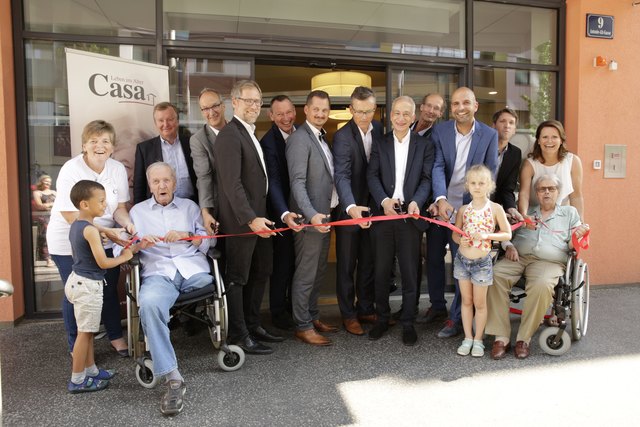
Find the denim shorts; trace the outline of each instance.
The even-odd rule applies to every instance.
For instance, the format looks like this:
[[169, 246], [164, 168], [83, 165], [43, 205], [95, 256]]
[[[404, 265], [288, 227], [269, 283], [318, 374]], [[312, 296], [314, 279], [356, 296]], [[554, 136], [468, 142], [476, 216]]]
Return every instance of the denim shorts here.
[[86, 278], [72, 271], [65, 285], [65, 294], [69, 302], [73, 304], [74, 314], [79, 332], [98, 332], [99, 327], [101, 320], [101, 314], [103, 302], [103, 296], [104, 280], [98, 280]]
[[481, 286], [488, 286], [493, 284], [493, 266], [491, 254], [488, 254], [484, 258], [471, 259], [467, 258], [458, 251], [454, 260], [454, 277], [459, 280], [470, 280], [474, 285]]

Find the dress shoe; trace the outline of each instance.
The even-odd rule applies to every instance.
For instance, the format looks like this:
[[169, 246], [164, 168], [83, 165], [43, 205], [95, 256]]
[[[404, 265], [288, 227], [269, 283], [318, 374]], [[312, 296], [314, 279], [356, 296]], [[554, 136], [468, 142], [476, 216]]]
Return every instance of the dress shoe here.
[[376, 325], [370, 330], [368, 336], [370, 341], [371, 340], [377, 340], [381, 338], [388, 329], [388, 325], [383, 323], [376, 323]]
[[297, 330], [295, 333], [295, 338], [300, 341], [311, 345], [320, 346], [328, 346], [332, 344], [331, 340], [317, 333], [315, 329], [311, 328], [306, 330]]
[[377, 319], [377, 316], [374, 312], [373, 314], [359, 315], [358, 314], [357, 318], [360, 323], [372, 323], [372, 324], [376, 323]]
[[524, 342], [525, 341], [517, 341], [514, 350], [515, 357], [518, 359], [524, 359], [528, 357], [530, 353], [530, 351], [529, 344]]
[[364, 331], [359, 321], [355, 318], [345, 318], [347, 319], [343, 319], [343, 324], [346, 331], [354, 335], [364, 335]]
[[285, 311], [280, 313], [272, 314], [272, 324], [279, 329], [289, 331], [293, 331], [295, 328], [295, 324], [292, 319], [291, 315]]
[[404, 345], [408, 346], [412, 346], [416, 344], [417, 340], [417, 334], [414, 327], [412, 325], [410, 326], [404, 326], [403, 328], [402, 337], [402, 341]]
[[251, 335], [247, 335], [245, 338], [231, 344], [238, 345], [245, 353], [249, 354], [264, 355], [274, 353], [272, 348], [262, 344], [251, 337]]
[[510, 350], [511, 346], [510, 343], [505, 343], [496, 339], [493, 344], [491, 352], [491, 358], [494, 360], [499, 360], [504, 358]]
[[259, 341], [270, 342], [280, 342], [284, 341], [284, 337], [266, 331], [263, 327], [260, 326], [250, 332], [253, 338]]
[[446, 309], [435, 309], [432, 307], [430, 307], [425, 314], [425, 315], [416, 319], [416, 323], [421, 324], [429, 324], [437, 321], [446, 320], [448, 316], [448, 313]]
[[315, 320], [312, 322], [314, 327], [318, 332], [331, 333], [338, 332], [339, 329], [336, 326], [332, 325], [326, 324], [319, 320]]

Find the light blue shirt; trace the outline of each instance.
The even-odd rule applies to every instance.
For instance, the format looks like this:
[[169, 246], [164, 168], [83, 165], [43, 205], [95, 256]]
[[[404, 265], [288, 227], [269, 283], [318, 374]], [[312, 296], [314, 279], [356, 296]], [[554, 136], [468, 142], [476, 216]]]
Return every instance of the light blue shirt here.
[[169, 164], [174, 170], [176, 174], [176, 186], [175, 195], [184, 198], [190, 198], [194, 196], [194, 191], [185, 157], [185, 156], [178, 136], [172, 144], [160, 137], [162, 151], [163, 161]]
[[[539, 225], [536, 230], [530, 230], [525, 227], [521, 227], [515, 231], [514, 236], [511, 242], [516, 248], [520, 255], [532, 255], [542, 260], [558, 262], [563, 264], [566, 263], [573, 229], [581, 224], [580, 218], [576, 209], [572, 206], [562, 206], [556, 205], [554, 212], [544, 221], [545, 225]], [[532, 217], [541, 218], [540, 205], [529, 209], [528, 215]]]
[[[203, 225], [200, 208], [193, 201], [174, 196], [174, 200], [165, 206], [158, 204], [153, 196], [151, 198], [135, 205], [130, 212], [130, 217], [133, 222], [140, 237], [147, 235], [163, 236], [170, 230], [191, 232], [195, 235], [208, 235]], [[140, 251], [140, 258], [142, 266], [142, 277], [161, 275], [173, 280], [177, 270], [186, 280], [196, 273], [209, 272], [210, 268], [205, 255], [210, 247], [215, 245], [215, 239], [203, 239], [198, 247], [194, 246], [190, 241], [181, 241], [169, 244], [161, 242], [150, 248]]]

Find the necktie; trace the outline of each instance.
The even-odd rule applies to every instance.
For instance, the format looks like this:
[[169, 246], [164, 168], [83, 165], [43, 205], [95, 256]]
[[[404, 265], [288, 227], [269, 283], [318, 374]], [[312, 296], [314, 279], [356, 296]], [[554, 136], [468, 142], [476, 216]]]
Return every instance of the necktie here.
[[[322, 129], [319, 134], [318, 137], [328, 162], [332, 179], [333, 181], [334, 170], [333, 161], [333, 157], [328, 145], [324, 137], [326, 132]], [[338, 197], [334, 184], [332, 191], [331, 204], [331, 209], [335, 208], [338, 204]]]

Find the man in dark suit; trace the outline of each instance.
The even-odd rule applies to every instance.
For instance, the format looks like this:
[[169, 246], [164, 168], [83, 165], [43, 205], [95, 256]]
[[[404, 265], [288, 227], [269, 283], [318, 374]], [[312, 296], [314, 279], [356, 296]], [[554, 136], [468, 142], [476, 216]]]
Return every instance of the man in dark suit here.
[[[422, 103], [419, 108], [420, 112], [418, 120], [413, 123], [410, 129], [418, 134], [427, 138], [430, 137], [433, 127], [442, 117], [446, 104], [443, 96], [438, 93], [431, 93], [424, 96]], [[416, 304], [415, 308], [417, 316], [420, 297], [420, 291], [423, 274], [422, 261], [422, 236], [420, 237], [421, 256], [418, 265], [418, 287], [416, 297]], [[399, 311], [395, 312], [392, 316], [395, 320], [399, 319], [402, 312], [402, 306]], [[425, 323], [425, 316], [416, 319], [416, 323]]]
[[518, 117], [516, 112], [510, 108], [506, 107], [496, 112], [493, 116], [493, 128], [498, 132], [498, 173], [496, 179], [496, 189], [491, 198], [495, 202], [502, 205], [506, 213], [514, 219], [519, 221], [523, 219], [517, 208], [515, 195], [522, 157], [521, 150], [517, 147], [509, 142], [515, 134]]
[[[373, 119], [376, 108], [375, 94], [369, 87], [356, 87], [351, 96], [350, 110], [353, 118], [335, 134], [332, 149], [335, 171], [335, 183], [339, 198], [338, 219], [361, 218], [363, 212], [370, 212], [370, 197], [366, 177], [366, 172], [373, 142], [382, 138], [382, 125]], [[359, 226], [345, 226], [336, 228], [336, 253], [337, 263], [336, 294], [345, 329], [350, 333], [356, 335], [364, 335], [364, 330], [359, 322], [375, 322], [374, 297], [374, 261], [369, 229], [371, 223], [364, 223]]]
[[296, 324], [295, 338], [305, 343], [320, 346], [330, 345], [332, 341], [317, 332], [337, 332], [337, 327], [321, 322], [318, 306], [318, 297], [326, 269], [330, 238], [330, 226], [321, 225], [330, 218], [333, 210], [338, 204], [338, 199], [334, 184], [333, 157], [324, 136], [325, 132], [323, 127], [329, 117], [330, 109], [330, 99], [325, 91], [316, 90], [309, 93], [304, 109], [306, 120], [291, 136], [287, 141], [286, 156], [290, 179], [291, 193], [291, 211], [302, 213], [306, 221], [316, 226], [306, 228], [294, 235], [295, 256], [296, 264], [292, 285], [292, 293], [293, 317]]
[[[430, 137], [434, 144], [435, 152], [435, 160], [433, 168], [433, 194], [435, 202], [428, 208], [432, 215], [437, 216], [444, 221], [454, 221], [455, 211], [463, 205], [470, 202], [470, 195], [464, 189], [464, 180], [467, 168], [476, 164], [485, 164], [495, 174], [497, 169], [498, 141], [496, 131], [475, 119], [478, 104], [472, 90], [462, 86], [451, 95], [451, 113], [454, 120], [442, 123], [435, 126]], [[431, 306], [426, 315], [427, 323], [446, 315], [446, 301], [444, 296], [445, 280], [445, 266], [446, 244], [450, 247], [452, 258], [455, 258], [458, 246], [451, 238], [451, 231], [445, 227], [435, 226], [428, 229], [427, 236], [427, 277]], [[460, 298], [458, 286], [456, 281], [454, 299], [451, 305], [449, 316], [442, 330], [437, 333], [440, 338], [457, 336], [461, 330]]]
[[[424, 207], [431, 194], [431, 174], [434, 158], [433, 146], [429, 140], [408, 130], [415, 117], [415, 103], [410, 97], [402, 96], [394, 100], [391, 111], [392, 132], [388, 133], [382, 141], [374, 142], [367, 172], [367, 180], [370, 191], [375, 203], [375, 213], [379, 215], [397, 216], [399, 210], [411, 214], [425, 215]], [[374, 224], [372, 230], [375, 252], [375, 297], [377, 317], [376, 324], [369, 332], [369, 339], [377, 340], [387, 331], [390, 315], [388, 282], [395, 256], [397, 257], [402, 279], [402, 291], [403, 309], [400, 319], [403, 327], [402, 340], [405, 345], [414, 345], [418, 338], [414, 327], [417, 284], [420, 237], [429, 224], [425, 221], [413, 219], [382, 221]]]
[[190, 139], [191, 156], [193, 161], [193, 168], [197, 177], [197, 187], [199, 198], [199, 205], [201, 209], [205, 227], [209, 234], [214, 234], [217, 228], [216, 214], [217, 204], [217, 189], [215, 183], [215, 166], [213, 154], [213, 148], [218, 134], [225, 125], [225, 105], [219, 92], [209, 88], [204, 88], [201, 92], [198, 100], [202, 115], [206, 122]]
[[162, 102], [154, 106], [153, 115], [155, 125], [159, 132], [159, 136], [153, 138], [140, 143], [136, 146], [133, 189], [134, 205], [151, 197], [146, 176], [146, 168], [155, 162], [162, 161], [172, 166], [176, 173], [177, 183], [176, 196], [190, 199], [197, 202], [196, 175], [194, 171], [188, 137], [179, 134], [179, 127], [178, 110], [174, 105], [168, 102]]
[[280, 341], [283, 337], [273, 336], [260, 325], [260, 307], [264, 290], [272, 269], [272, 243], [267, 239], [274, 234], [269, 232], [272, 222], [266, 218], [266, 202], [269, 183], [262, 149], [255, 135], [255, 123], [259, 115], [262, 102], [262, 93], [256, 82], [242, 79], [233, 86], [231, 93], [234, 117], [218, 134], [213, 150], [216, 163], [216, 182], [218, 186], [218, 204], [219, 228], [223, 234], [234, 234], [252, 232], [264, 232], [253, 236], [225, 238], [225, 253], [226, 257], [225, 276], [229, 314], [229, 342], [238, 345], [246, 352], [252, 354], [270, 354], [272, 349], [257, 340]]
[[[260, 141], [264, 153], [269, 181], [268, 202], [267, 206], [270, 217], [276, 222], [276, 227], [280, 228], [288, 226], [295, 230], [297, 214], [289, 211], [290, 186], [289, 177], [285, 152], [286, 142], [295, 129], [296, 110], [290, 98], [285, 95], [278, 95], [271, 100], [269, 114], [273, 124]], [[295, 326], [291, 317], [291, 286], [294, 270], [294, 252], [293, 235], [291, 231], [286, 231], [272, 238], [274, 251], [273, 268], [269, 286], [269, 299], [271, 316], [273, 325], [283, 330], [292, 330]]]

